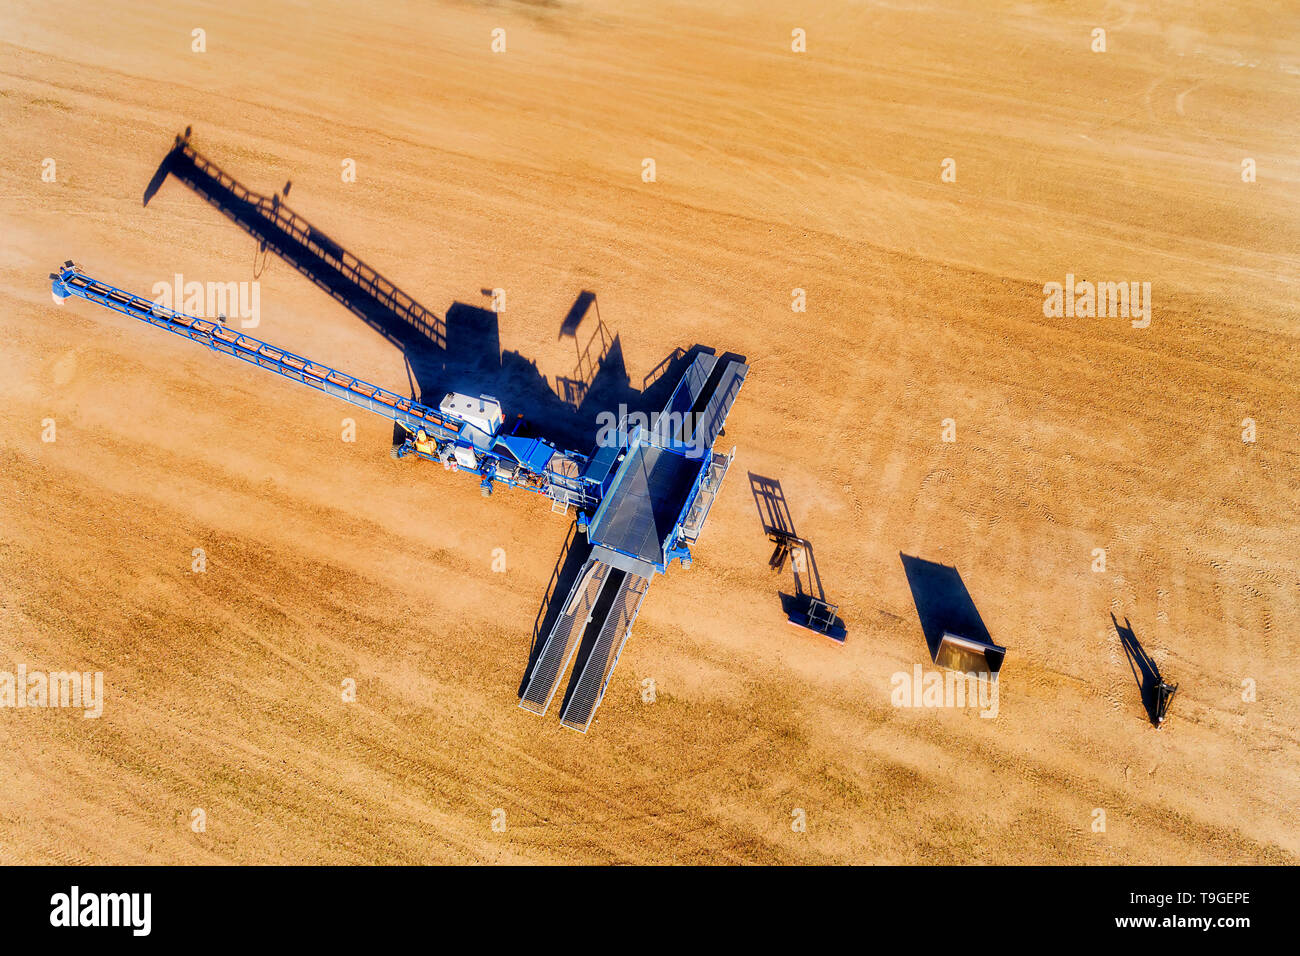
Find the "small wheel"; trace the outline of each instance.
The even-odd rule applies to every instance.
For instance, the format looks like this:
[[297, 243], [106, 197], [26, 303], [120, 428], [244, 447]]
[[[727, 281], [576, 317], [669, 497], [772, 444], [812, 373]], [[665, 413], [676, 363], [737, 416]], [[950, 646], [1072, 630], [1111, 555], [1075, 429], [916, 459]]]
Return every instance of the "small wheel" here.
[[391, 446], [390, 455], [393, 459], [400, 459], [402, 456], [402, 452], [403, 444], [396, 443]]

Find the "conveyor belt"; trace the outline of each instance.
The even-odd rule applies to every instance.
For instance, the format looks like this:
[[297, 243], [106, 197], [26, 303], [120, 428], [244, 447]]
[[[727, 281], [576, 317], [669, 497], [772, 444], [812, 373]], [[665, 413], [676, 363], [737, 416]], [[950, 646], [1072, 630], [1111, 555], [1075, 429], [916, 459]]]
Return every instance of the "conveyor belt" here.
[[420, 403], [232, 329], [221, 323], [195, 317], [155, 304], [149, 300], [93, 279], [68, 264], [57, 274], [51, 274], [55, 297], [77, 296], [96, 303], [294, 380], [401, 423], [413, 434], [422, 429], [429, 434], [444, 438], [455, 437], [463, 427], [462, 423]]
[[738, 361], [731, 361], [723, 370], [702, 411], [697, 413], [691, 434], [686, 440], [703, 455], [709, 451], [722, 428], [739, 392], [748, 371], [748, 366]]
[[593, 720], [595, 712], [604, 696], [608, 683], [649, 586], [649, 579], [625, 572], [581, 671], [576, 677], [566, 705], [561, 715], [561, 722], [567, 727], [585, 733]]
[[687, 457], [676, 451], [642, 443], [638, 440], [628, 452], [589, 527], [588, 538], [593, 545], [602, 545], [663, 569], [665, 562], [663, 543], [670, 535], [704, 463]]
[[600, 593], [611, 571], [609, 566], [593, 558], [588, 558], [569, 594], [562, 612], [551, 629], [534, 666], [520, 703], [521, 707], [539, 715], [545, 714], [553, 697], [560, 678], [577, 648], [590, 620]]
[[699, 354], [683, 375], [672, 395], [654, 424], [652, 431], [654, 440], [661, 445], [684, 441], [684, 425], [691, 420], [691, 413], [712, 373], [717, 360], [715, 356], [708, 354]]

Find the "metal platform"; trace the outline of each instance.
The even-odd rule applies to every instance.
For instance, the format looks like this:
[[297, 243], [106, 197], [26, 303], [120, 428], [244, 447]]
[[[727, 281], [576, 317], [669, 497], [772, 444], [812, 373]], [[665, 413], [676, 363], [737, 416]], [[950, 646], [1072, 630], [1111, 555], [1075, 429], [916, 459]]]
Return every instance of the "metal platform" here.
[[838, 606], [829, 603], [823, 599], [809, 595], [805, 608], [793, 610], [788, 617], [789, 624], [823, 635], [838, 645], [843, 645], [847, 636], [846, 628], [838, 615]]
[[709, 452], [722, 429], [748, 372], [748, 365], [738, 361], [731, 361], [723, 368], [716, 385], [706, 396], [707, 402], [702, 411], [696, 410], [690, 435], [682, 438], [702, 454]]
[[698, 493], [682, 525], [682, 535], [687, 542], [694, 544], [698, 539], [709, 512], [720, 490], [722, 482], [735, 456], [736, 450], [734, 446], [727, 454], [713, 453], [709, 466]]
[[658, 573], [658, 569], [651, 563], [617, 552], [603, 546], [597, 545], [592, 547], [592, 556], [613, 567], [638, 576], [649, 578]]
[[643, 443], [639, 432], [617, 472], [609, 491], [598, 508], [588, 531], [589, 541], [652, 565], [662, 572], [666, 565], [664, 544], [670, 537], [705, 464], [673, 450]]
[[653, 438], [657, 443], [666, 445], [686, 441], [682, 427], [689, 419], [716, 365], [717, 358], [710, 354], [699, 354], [683, 375], [672, 395], [655, 422], [652, 430]]

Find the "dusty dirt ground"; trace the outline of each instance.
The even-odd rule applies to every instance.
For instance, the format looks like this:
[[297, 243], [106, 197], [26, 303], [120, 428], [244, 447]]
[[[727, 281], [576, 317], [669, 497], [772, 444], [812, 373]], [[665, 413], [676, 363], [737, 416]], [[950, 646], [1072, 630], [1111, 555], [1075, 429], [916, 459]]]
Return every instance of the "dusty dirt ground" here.
[[[940, 5], [628, 2], [91, 4], [4, 0], [0, 19], [0, 668], [103, 671], [107, 701], [97, 721], [68, 710], [0, 709], [0, 852], [5, 862], [933, 862], [1295, 862], [1300, 852], [1300, 688], [1294, 647], [1300, 628], [1300, 357], [1295, 298], [1300, 242], [1300, 19], [1282, 3], [1200, 4], [946, 2]], [[56, 308], [45, 275], [69, 257], [100, 278], [146, 295], [158, 280], [251, 281], [259, 262], [252, 238], [175, 178], [141, 198], [175, 134], [193, 124], [195, 146], [251, 188], [270, 194], [292, 180], [291, 206], [439, 314], [505, 288], [499, 346], [524, 356], [550, 384], [575, 374], [576, 340], [556, 334], [578, 292], [592, 289], [635, 389], [672, 350], [700, 344], [745, 355], [753, 367], [722, 441], [740, 450], [691, 567], [655, 580], [591, 732], [583, 737], [515, 706], [538, 609], [569, 527], [539, 499], [517, 491], [482, 500], [473, 481], [388, 455], [391, 427], [346, 405], [75, 299]], [[893, 707], [890, 675], [930, 661], [900, 554], [956, 567], [992, 637], [1009, 648], [995, 720], [973, 709]], [[274, 255], [261, 273], [261, 338], [407, 392], [401, 352]], [[843, 648], [790, 628], [748, 474], [778, 481], [850, 633]], [[1044, 283], [1079, 279], [1151, 282], [1153, 319], [1043, 317]], [[1164, 729], [1149, 725], [1112, 613], [1180, 688]], [[357, 441], [341, 441], [343, 418], [356, 417]]]

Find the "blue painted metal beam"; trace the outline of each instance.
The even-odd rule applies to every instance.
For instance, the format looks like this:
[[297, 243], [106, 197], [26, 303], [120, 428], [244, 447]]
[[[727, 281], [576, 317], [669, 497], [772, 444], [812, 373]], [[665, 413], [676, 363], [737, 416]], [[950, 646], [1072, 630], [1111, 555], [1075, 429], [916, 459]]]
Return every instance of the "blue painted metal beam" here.
[[428, 435], [453, 440], [464, 427], [463, 423], [423, 404], [229, 328], [222, 323], [187, 315], [89, 277], [71, 265], [65, 265], [58, 274], [51, 274], [52, 291], [57, 301], [76, 296], [190, 339], [213, 349], [302, 383], [398, 422], [413, 435], [422, 430]]
[[215, 322], [180, 312], [90, 277], [69, 262], [50, 277], [56, 303], [75, 296], [119, 312], [336, 397], [399, 423], [410, 436], [396, 452], [454, 465], [454, 460], [445, 456], [448, 442], [475, 448], [476, 467], [456, 466], [458, 470], [478, 476], [487, 495], [495, 484], [521, 488], [584, 511], [593, 510], [601, 499], [600, 483], [581, 476], [588, 457], [571, 452], [560, 453], [547, 441], [498, 434], [487, 451], [468, 439], [473, 426], [423, 404]]

